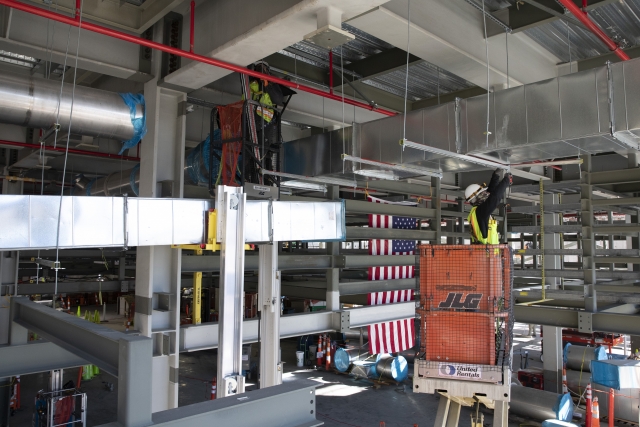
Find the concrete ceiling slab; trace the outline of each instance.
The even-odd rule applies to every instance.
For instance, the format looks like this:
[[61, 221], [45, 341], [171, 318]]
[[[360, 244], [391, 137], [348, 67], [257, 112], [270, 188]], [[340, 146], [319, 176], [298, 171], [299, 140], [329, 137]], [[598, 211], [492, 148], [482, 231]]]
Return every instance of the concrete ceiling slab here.
[[[425, 0], [411, 3], [411, 21], [410, 52], [415, 55], [438, 66], [483, 88], [487, 88], [487, 72], [482, 14], [463, 0]], [[521, 34], [508, 34], [508, 72], [511, 86], [529, 83], [549, 78], [556, 77], [558, 59], [525, 35]], [[401, 49], [407, 49], [407, 0], [394, 0], [382, 6], [349, 20], [349, 24]], [[507, 56], [505, 35], [489, 38], [490, 87], [503, 87], [507, 82]], [[498, 26], [487, 20], [487, 26]]]
[[[333, 7], [341, 11], [343, 20], [349, 19], [383, 4], [384, 0], [286, 0], [278, 2], [263, 2], [259, 0], [220, 0], [213, 2], [207, 2], [198, 7], [195, 21], [195, 45], [198, 52], [209, 52], [205, 55], [224, 61], [244, 66], [252, 63], [302, 40], [304, 36], [317, 28], [317, 13], [327, 7]], [[198, 89], [232, 73], [228, 70], [197, 62], [190, 62], [163, 79], [165, 83], [186, 88]]]

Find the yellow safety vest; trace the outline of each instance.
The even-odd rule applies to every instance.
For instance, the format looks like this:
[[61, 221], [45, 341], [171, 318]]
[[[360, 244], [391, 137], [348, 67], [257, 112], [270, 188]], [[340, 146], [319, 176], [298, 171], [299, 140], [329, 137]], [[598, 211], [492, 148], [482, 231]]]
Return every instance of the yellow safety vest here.
[[484, 238], [481, 231], [477, 220], [476, 213], [476, 207], [473, 207], [468, 217], [468, 220], [471, 227], [471, 239], [472, 243], [477, 243], [487, 245], [495, 245], [499, 244], [499, 238], [497, 228], [497, 221], [490, 216], [488, 227], [488, 233], [487, 238]]
[[[250, 88], [252, 95], [252, 99], [259, 102], [264, 105], [273, 106], [271, 99], [268, 93], [259, 90], [259, 84], [256, 80], [250, 83]], [[273, 109], [265, 108], [258, 106], [256, 109], [256, 113], [261, 117], [263, 117], [266, 122], [270, 123], [273, 118], [274, 113]]]

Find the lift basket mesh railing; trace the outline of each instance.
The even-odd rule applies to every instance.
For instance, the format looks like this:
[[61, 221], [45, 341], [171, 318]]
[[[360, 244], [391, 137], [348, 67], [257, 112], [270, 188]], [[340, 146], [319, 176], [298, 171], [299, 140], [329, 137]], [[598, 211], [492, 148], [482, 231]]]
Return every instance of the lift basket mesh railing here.
[[[431, 371], [442, 377], [453, 376], [454, 371], [456, 379], [480, 379], [482, 371], [501, 371], [510, 367], [514, 320], [511, 293], [513, 280], [512, 273], [513, 269], [511, 249], [506, 245], [424, 245], [419, 247], [420, 255], [419, 263], [420, 305], [418, 312], [420, 316], [420, 357]], [[478, 378], [465, 378], [469, 371], [477, 373]]]

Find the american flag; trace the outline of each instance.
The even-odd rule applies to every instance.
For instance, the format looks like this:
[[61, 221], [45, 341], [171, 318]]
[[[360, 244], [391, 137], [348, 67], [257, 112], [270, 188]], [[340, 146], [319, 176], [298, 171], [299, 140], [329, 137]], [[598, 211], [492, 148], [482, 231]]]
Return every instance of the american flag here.
[[[371, 354], [386, 353], [402, 351], [411, 348], [415, 345], [415, 331], [413, 319], [382, 323], [369, 326], [369, 350]], [[369, 255], [414, 255], [416, 248], [416, 240], [398, 240], [374, 239], [369, 242]], [[400, 216], [371, 214], [369, 218], [369, 226], [373, 228], [412, 229], [418, 229], [418, 222], [416, 218]], [[414, 266], [383, 266], [381, 267], [369, 267], [368, 273], [369, 280], [387, 280], [409, 278], [413, 278], [415, 273]], [[410, 301], [414, 299], [413, 290], [369, 293], [368, 300], [369, 305], [374, 305]], [[369, 202], [411, 206], [417, 205], [411, 202], [390, 202], [374, 197], [368, 196]]]
[[[375, 324], [369, 326], [369, 350], [370, 354], [399, 352], [412, 348], [415, 344], [415, 330], [413, 318], [398, 321]], [[368, 301], [369, 305], [373, 305], [402, 302], [413, 300], [414, 294], [414, 290], [403, 290], [401, 291], [393, 291], [373, 293], [369, 294]]]
[[378, 239], [370, 240], [369, 249], [369, 255], [413, 255], [415, 252], [416, 242], [412, 240], [400, 240]]

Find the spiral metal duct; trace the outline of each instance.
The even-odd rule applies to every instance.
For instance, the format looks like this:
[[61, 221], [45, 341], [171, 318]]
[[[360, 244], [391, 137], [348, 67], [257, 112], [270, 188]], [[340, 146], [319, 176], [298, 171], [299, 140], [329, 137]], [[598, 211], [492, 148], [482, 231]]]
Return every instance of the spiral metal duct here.
[[564, 349], [564, 359], [567, 369], [586, 372], [591, 372], [590, 364], [592, 360], [607, 360], [608, 358], [605, 348], [601, 346], [593, 347], [573, 345], [568, 342]]
[[123, 141], [131, 140], [137, 135], [132, 119], [144, 118], [144, 107], [140, 104], [133, 106], [133, 111], [120, 94], [80, 86], [76, 86], [73, 94], [73, 84], [65, 84], [60, 98], [60, 82], [56, 81], [5, 73], [0, 75], [0, 122], [34, 128], [49, 129], [57, 122], [63, 132], [68, 129], [70, 118], [72, 96], [73, 96], [72, 133], [96, 137], [114, 138]]
[[390, 355], [381, 355], [377, 361], [375, 367], [375, 374], [377, 377], [384, 378], [398, 382], [403, 382], [408, 376], [408, 367], [406, 359], [400, 355], [394, 357]]
[[509, 405], [511, 412], [527, 418], [542, 421], [549, 419], [558, 419], [562, 421], [571, 421], [573, 413], [573, 404], [569, 394], [560, 395], [555, 393], [511, 384], [511, 399]]
[[119, 172], [115, 172], [105, 177], [90, 180], [82, 175], [78, 175], [74, 181], [76, 186], [82, 190], [78, 195], [97, 196], [116, 196], [126, 194], [130, 196], [139, 196], [140, 165], [138, 163], [134, 168]]

